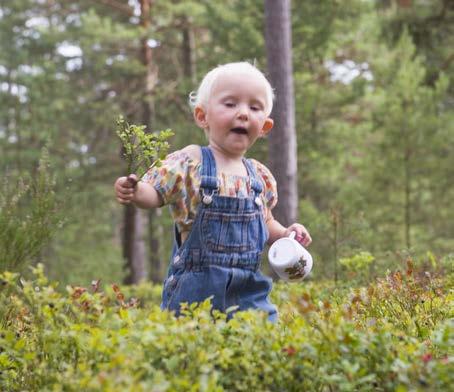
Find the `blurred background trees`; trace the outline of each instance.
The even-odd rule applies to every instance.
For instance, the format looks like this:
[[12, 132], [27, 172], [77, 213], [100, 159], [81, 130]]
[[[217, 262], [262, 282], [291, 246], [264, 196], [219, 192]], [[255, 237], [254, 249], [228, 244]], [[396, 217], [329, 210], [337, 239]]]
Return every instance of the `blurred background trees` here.
[[[10, 186], [3, 192], [0, 213], [5, 218], [7, 201], [15, 197], [10, 181], [28, 175], [31, 181], [38, 181], [42, 147], [48, 150], [50, 186], [56, 197], [47, 213], [63, 215], [64, 219], [49, 219], [45, 225], [55, 225], [53, 237], [30, 261], [43, 260], [50, 275], [66, 283], [87, 282], [94, 278], [120, 281], [128, 276], [122, 249], [125, 210], [114, 201], [112, 183], [126, 169], [115, 133], [115, 118], [121, 113], [132, 123], [146, 124], [150, 131], [173, 128], [172, 149], [177, 149], [189, 143], [205, 143], [204, 135], [194, 124], [186, 98], [207, 71], [217, 64], [241, 60], [254, 61], [268, 76], [266, 39], [264, 0], [217, 2], [206, 0], [154, 0], [143, 14], [144, 1], [84, 0], [73, 2], [50, 0], [18, 0], [0, 3], [0, 167]], [[291, 2], [292, 49], [297, 149], [299, 220], [309, 228], [314, 239], [311, 250], [319, 268], [314, 268], [314, 278], [332, 277], [343, 271], [337, 260], [365, 251], [375, 256], [374, 271], [387, 268], [388, 255], [424, 255], [429, 251], [438, 257], [453, 251], [454, 241], [454, 192], [453, 65], [454, 9], [451, 1], [391, 0], [387, 1], [329, 0], [320, 3], [296, 0]], [[148, 273], [157, 281], [164, 275], [172, 240], [172, 223], [165, 208], [150, 218], [142, 233]], [[259, 140], [250, 155], [266, 162], [274, 146]], [[33, 200], [25, 198], [21, 204], [21, 215], [34, 210]]]

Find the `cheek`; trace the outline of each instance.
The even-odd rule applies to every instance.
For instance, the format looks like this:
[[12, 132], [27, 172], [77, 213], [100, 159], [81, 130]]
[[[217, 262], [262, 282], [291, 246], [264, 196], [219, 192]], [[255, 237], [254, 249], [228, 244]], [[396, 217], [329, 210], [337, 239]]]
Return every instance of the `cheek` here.
[[214, 117], [216, 122], [221, 123], [227, 122], [230, 121], [232, 116], [230, 115], [228, 111], [222, 110], [221, 110], [216, 113], [215, 117]]
[[266, 118], [266, 116], [262, 113], [257, 113], [251, 118], [253, 118], [255, 122], [263, 126], [265, 122]]
[[225, 116], [224, 112], [221, 110], [210, 110], [207, 117], [211, 123], [218, 123], [222, 122]]

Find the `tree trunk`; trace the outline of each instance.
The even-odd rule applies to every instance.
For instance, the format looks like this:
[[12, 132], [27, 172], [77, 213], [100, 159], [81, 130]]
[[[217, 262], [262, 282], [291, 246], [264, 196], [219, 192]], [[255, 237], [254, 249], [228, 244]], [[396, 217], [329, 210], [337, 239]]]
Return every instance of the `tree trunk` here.
[[164, 234], [162, 225], [159, 223], [162, 218], [162, 213], [160, 209], [152, 209], [149, 213], [150, 224], [149, 225], [150, 251], [150, 255], [149, 259], [150, 263], [150, 278], [152, 282], [158, 283], [162, 282], [163, 278], [163, 264], [160, 243], [160, 239], [162, 239]]
[[411, 190], [412, 175], [411, 170], [411, 158], [412, 154], [410, 125], [408, 124], [406, 120], [410, 115], [410, 111], [408, 108], [410, 104], [405, 99], [402, 103], [403, 112], [404, 114], [403, 119], [404, 119], [401, 125], [402, 139], [404, 143], [403, 160], [404, 188], [404, 223], [405, 241], [405, 245], [408, 250], [411, 248], [411, 201], [412, 197]]
[[[154, 222], [153, 213], [147, 215], [145, 211], [140, 210], [132, 205], [128, 205], [125, 210], [124, 241], [123, 245], [124, 249], [124, 256], [126, 260], [126, 267], [129, 271], [128, 275], [125, 279], [125, 283], [132, 284], [147, 278], [146, 259], [145, 233], [147, 233], [148, 219], [151, 226]], [[141, 121], [149, 130], [153, 111], [152, 92], [156, 79], [156, 73], [152, 63], [152, 50], [148, 43], [148, 31], [150, 23], [150, 11], [152, 0], [140, 0], [141, 21], [141, 25], [143, 32], [143, 37], [141, 43], [141, 61], [145, 68], [144, 81], [143, 83], [144, 91], [142, 100]], [[149, 256], [153, 258], [159, 255], [159, 249], [152, 249]], [[152, 238], [149, 243], [156, 247], [158, 243]], [[152, 266], [156, 260], [152, 260], [151, 262]], [[154, 231], [150, 229], [150, 234]]]
[[297, 184], [297, 148], [295, 126], [295, 120], [293, 79], [290, 0], [265, 0], [265, 35], [269, 76], [271, 83], [275, 89], [276, 99], [272, 114], [274, 121], [274, 127], [269, 137], [269, 166], [277, 181], [279, 193], [279, 201], [273, 212], [274, 217], [286, 227], [297, 220], [298, 203]]
[[411, 157], [411, 153], [409, 148], [407, 145], [404, 157], [404, 175], [405, 177], [404, 182], [405, 186], [404, 207], [405, 211], [404, 216], [405, 240], [405, 245], [407, 249], [410, 249], [412, 244], [411, 241]]
[[333, 259], [334, 281], [337, 285], [338, 277], [338, 271], [339, 239], [339, 234], [340, 212], [337, 207], [333, 207], [330, 215], [331, 219], [332, 235], [333, 255]]
[[189, 18], [183, 18], [182, 37], [182, 52], [184, 72], [184, 76], [190, 80], [192, 85], [196, 85], [196, 67], [195, 50], [194, 33], [191, 27]]
[[[145, 79], [144, 83], [145, 89], [142, 103], [143, 107], [142, 114], [142, 124], [146, 125], [146, 130], [151, 130], [151, 126], [154, 122], [154, 114], [155, 114], [153, 97], [152, 93], [157, 81], [157, 68], [153, 61], [153, 54], [152, 49], [148, 43], [148, 37], [147, 33], [150, 25], [150, 21], [151, 17], [150, 12], [152, 0], [140, 0], [141, 8], [141, 24], [145, 34], [142, 40], [142, 62], [145, 68]], [[150, 272], [150, 277], [153, 282], [158, 282], [162, 281], [161, 271], [162, 267], [162, 261], [160, 255], [160, 244], [159, 239], [162, 234], [162, 228], [159, 222], [160, 212], [154, 209], [149, 211], [148, 215], [149, 223], [149, 246], [150, 250], [149, 255]]]
[[146, 225], [146, 217], [143, 211], [131, 204], [125, 207], [124, 225], [123, 232], [123, 255], [126, 261], [126, 268], [128, 271], [128, 275], [124, 278], [124, 283], [129, 284], [136, 284], [146, 279], [147, 275], [145, 259], [145, 252], [144, 229]]

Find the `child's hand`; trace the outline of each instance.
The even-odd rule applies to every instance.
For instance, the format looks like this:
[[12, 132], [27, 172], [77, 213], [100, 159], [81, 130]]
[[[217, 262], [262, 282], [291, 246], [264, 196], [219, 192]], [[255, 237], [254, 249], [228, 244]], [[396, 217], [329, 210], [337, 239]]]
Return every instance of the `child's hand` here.
[[138, 182], [137, 176], [134, 174], [132, 174], [127, 177], [119, 177], [116, 181], [114, 185], [115, 192], [116, 196], [118, 202], [122, 204], [130, 204], [134, 197], [135, 192], [137, 188], [136, 186]]
[[303, 225], [296, 223], [294, 223], [286, 229], [285, 234], [288, 237], [293, 231], [296, 232], [295, 240], [302, 244], [302, 245], [306, 247], [309, 246], [312, 241], [312, 239], [308, 231]]

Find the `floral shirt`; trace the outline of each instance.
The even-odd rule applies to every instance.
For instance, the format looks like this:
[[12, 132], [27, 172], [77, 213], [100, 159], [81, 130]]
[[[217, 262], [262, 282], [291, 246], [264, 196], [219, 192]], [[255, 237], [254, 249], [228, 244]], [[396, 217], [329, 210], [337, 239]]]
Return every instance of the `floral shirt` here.
[[[193, 160], [186, 152], [176, 151], [166, 157], [161, 166], [152, 168], [143, 176], [142, 180], [151, 183], [161, 196], [164, 203], [169, 205], [171, 214], [180, 232], [189, 231], [194, 221], [198, 205], [200, 201], [201, 165], [200, 160]], [[276, 182], [270, 171], [261, 163], [252, 159], [251, 161], [255, 167], [258, 177], [262, 179], [264, 190], [261, 195], [265, 216], [277, 203], [277, 191]], [[220, 184], [219, 194], [224, 196], [237, 197], [247, 197], [250, 193], [250, 182], [248, 177], [218, 173]]]

